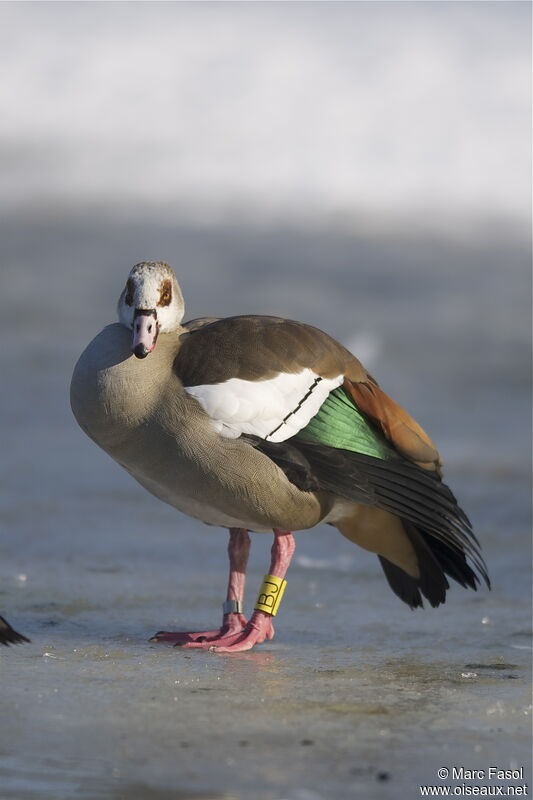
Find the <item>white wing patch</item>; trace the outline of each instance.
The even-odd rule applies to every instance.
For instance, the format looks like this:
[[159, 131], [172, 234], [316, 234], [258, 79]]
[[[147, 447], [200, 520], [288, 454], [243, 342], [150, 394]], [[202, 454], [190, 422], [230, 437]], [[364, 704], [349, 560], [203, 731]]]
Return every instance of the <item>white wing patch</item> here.
[[281, 442], [293, 436], [306, 425], [317, 412], [330, 392], [343, 382], [343, 374], [331, 379], [321, 377], [306, 367], [300, 373], [280, 373], [275, 378], [259, 381], [254, 381], [232, 378], [223, 383], [186, 387], [186, 391], [198, 401], [213, 421], [216, 429], [220, 434], [229, 438], [236, 438], [244, 433], [255, 435], [272, 442]]

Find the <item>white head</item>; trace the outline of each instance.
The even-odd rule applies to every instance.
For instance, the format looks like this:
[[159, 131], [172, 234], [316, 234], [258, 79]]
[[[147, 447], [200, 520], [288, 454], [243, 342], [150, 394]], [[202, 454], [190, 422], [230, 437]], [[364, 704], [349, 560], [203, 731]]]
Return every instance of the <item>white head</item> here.
[[164, 262], [141, 262], [132, 268], [125, 287], [119, 299], [117, 309], [120, 322], [133, 331], [132, 344], [132, 352], [139, 358], [145, 358], [155, 347], [159, 332], [168, 333], [178, 330], [184, 314], [184, 303], [181, 291], [171, 267]]

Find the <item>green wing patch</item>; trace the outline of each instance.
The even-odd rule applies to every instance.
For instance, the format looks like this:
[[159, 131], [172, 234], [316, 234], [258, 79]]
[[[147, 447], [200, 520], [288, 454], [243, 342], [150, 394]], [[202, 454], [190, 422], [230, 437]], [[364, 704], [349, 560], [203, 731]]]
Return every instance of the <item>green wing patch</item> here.
[[386, 460], [396, 457], [393, 447], [388, 444], [383, 435], [374, 428], [361, 413], [350, 397], [339, 387], [330, 393], [315, 416], [310, 421], [305, 428], [301, 429], [295, 438], [326, 445], [339, 449], [348, 450], [381, 459]]

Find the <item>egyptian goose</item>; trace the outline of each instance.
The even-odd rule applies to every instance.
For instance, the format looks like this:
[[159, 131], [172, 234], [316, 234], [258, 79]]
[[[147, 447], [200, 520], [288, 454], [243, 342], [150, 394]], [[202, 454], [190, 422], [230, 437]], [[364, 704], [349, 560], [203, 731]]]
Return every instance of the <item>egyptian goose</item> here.
[[[229, 581], [221, 629], [198, 632], [159, 632], [150, 640], [223, 652], [245, 651], [273, 636], [272, 619], [278, 609], [295, 544], [292, 531], [310, 528], [321, 522], [332, 523], [347, 539], [377, 554], [392, 590], [413, 609], [422, 605], [422, 595], [435, 607], [445, 601], [449, 577], [474, 590], [481, 577], [489, 585], [486, 568], [470, 523], [441, 477], [439, 452], [420, 426], [382, 390], [361, 364], [348, 350], [319, 329], [297, 322], [269, 316], [239, 316], [222, 319], [206, 318], [182, 324], [185, 302], [173, 271], [165, 262], [142, 262], [132, 268], [118, 303], [119, 322], [105, 327], [86, 348], [75, 367], [71, 387], [71, 406], [84, 432], [156, 497], [203, 522], [229, 529]], [[243, 616], [244, 579], [250, 544], [248, 532], [274, 531], [271, 563], [249, 621]]]

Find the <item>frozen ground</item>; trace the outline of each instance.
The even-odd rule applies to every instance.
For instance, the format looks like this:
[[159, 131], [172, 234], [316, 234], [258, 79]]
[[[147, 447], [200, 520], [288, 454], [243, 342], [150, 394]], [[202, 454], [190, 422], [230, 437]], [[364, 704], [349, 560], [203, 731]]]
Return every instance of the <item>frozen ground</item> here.
[[[0, 797], [4, 800], [92, 798], [227, 798], [277, 800], [420, 797], [419, 784], [446, 784], [435, 774], [439, 767], [525, 767], [527, 783], [531, 754], [530, 664], [531, 660], [529, 466], [529, 262], [527, 249], [492, 230], [483, 244], [458, 247], [439, 241], [357, 237], [283, 230], [211, 231], [75, 216], [59, 218], [52, 213], [46, 218], [2, 221], [2, 285], [0, 541], [0, 610], [33, 644], [1, 651]], [[274, 641], [246, 655], [223, 657], [151, 645], [147, 640], [157, 629], [207, 627], [218, 621], [226, 580], [226, 534], [191, 521], [150, 497], [78, 431], [68, 406], [68, 385], [73, 364], [87, 341], [114, 316], [115, 303], [131, 263], [147, 257], [166, 258], [174, 265], [184, 288], [189, 316], [248, 312], [281, 314], [315, 323], [352, 346], [386, 388], [423, 423], [441, 446], [449, 481], [475, 525], [493, 580], [493, 591], [467, 592], [454, 585], [444, 608], [411, 612], [391, 594], [375, 558], [353, 546], [328, 527], [300, 534]], [[268, 562], [269, 536], [255, 536], [249, 576], [248, 610]]]

